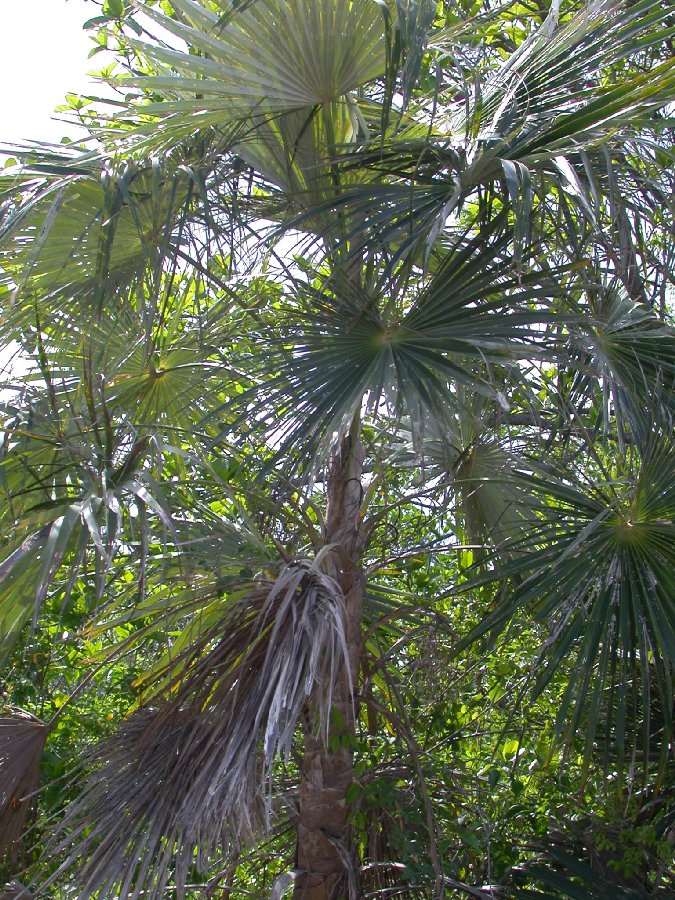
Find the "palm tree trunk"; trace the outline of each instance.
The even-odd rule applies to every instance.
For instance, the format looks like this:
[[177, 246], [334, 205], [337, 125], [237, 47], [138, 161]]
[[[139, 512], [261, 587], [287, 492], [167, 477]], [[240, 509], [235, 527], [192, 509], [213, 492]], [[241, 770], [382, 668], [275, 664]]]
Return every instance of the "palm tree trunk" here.
[[339, 583], [345, 599], [345, 626], [348, 656], [337, 678], [333, 696], [333, 718], [327, 748], [324, 735], [317, 734], [311, 709], [308, 716], [300, 783], [296, 866], [303, 872], [295, 882], [294, 900], [355, 900], [360, 894], [356, 862], [353, 858], [348, 823], [346, 792], [353, 779], [352, 738], [355, 732], [356, 690], [360, 665], [361, 641], [361, 613], [365, 582], [361, 563], [363, 552], [363, 536], [359, 517], [362, 499], [361, 477], [363, 462], [363, 448], [359, 435], [360, 418], [356, 416], [350, 431], [340, 442], [332, 459], [327, 482], [326, 543], [334, 545], [332, 575]]

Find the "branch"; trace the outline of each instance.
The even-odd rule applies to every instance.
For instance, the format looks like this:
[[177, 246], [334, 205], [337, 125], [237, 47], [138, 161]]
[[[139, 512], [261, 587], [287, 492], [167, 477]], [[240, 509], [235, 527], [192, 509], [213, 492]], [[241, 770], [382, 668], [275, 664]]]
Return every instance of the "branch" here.
[[445, 882], [448, 886], [461, 891], [475, 897], [482, 898], [485, 900], [494, 900], [494, 894], [483, 891], [479, 888], [462, 883], [449, 878], [445, 877]]

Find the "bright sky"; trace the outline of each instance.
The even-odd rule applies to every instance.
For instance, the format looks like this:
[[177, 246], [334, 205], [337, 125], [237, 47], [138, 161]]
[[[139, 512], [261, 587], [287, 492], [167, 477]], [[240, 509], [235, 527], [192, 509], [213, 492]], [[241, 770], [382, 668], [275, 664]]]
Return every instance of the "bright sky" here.
[[77, 133], [73, 126], [63, 121], [54, 121], [54, 108], [63, 103], [66, 93], [103, 93], [88, 77], [85, 73], [104, 66], [103, 53], [88, 60], [88, 54], [93, 46], [90, 34], [82, 30], [83, 22], [101, 13], [100, 8], [90, 0], [0, 0], [0, 143], [20, 142], [27, 139], [58, 143], [65, 134], [74, 137]]
[[[86, 73], [105, 65], [102, 53], [88, 60], [90, 49], [94, 46], [88, 33], [82, 30], [83, 23], [100, 12], [100, 8], [89, 0], [0, 0], [0, 144], [20, 143], [27, 139], [58, 143], [64, 135], [76, 137], [77, 127], [65, 121], [62, 113], [54, 118], [54, 108], [63, 103], [66, 93], [103, 93], [102, 89], [88, 78]], [[23, 368], [14, 355], [16, 347], [0, 347], [0, 380], [6, 365], [15, 374]], [[0, 155], [0, 168], [4, 159]]]

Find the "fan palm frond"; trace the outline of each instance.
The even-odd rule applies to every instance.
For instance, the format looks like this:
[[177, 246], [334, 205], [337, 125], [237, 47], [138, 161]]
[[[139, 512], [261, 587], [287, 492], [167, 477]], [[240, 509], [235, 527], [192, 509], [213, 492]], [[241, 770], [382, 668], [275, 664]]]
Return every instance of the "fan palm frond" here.
[[[398, 301], [387, 276], [369, 289], [357, 287], [346, 278], [323, 279], [321, 286], [297, 281], [294, 297], [298, 306], [289, 316], [281, 346], [277, 377], [265, 386], [272, 393], [259, 400], [261, 417], [269, 415], [270, 397], [276, 411], [272, 425], [276, 441], [315, 447], [321, 444], [367, 401], [373, 410], [381, 402], [411, 417], [416, 436], [422, 433], [427, 415], [442, 423], [457, 406], [456, 385], [464, 385], [506, 402], [481, 363], [515, 364], [519, 357], [536, 355], [547, 337], [541, 327], [549, 318], [548, 301], [559, 289], [537, 275], [518, 277], [510, 260], [500, 258], [509, 233], [500, 233], [499, 223], [492, 223], [492, 241], [484, 234], [461, 239], [432, 279]], [[269, 351], [266, 346], [265, 363], [269, 367]]]
[[334, 194], [330, 159], [338, 147], [352, 142], [364, 125], [353, 91], [380, 75], [384, 69], [384, 20], [378, 5], [368, 0], [323, 0], [310, 4], [278, 0], [262, 0], [246, 8], [223, 6], [222, 16], [200, 0], [179, 0], [173, 5], [177, 18], [165, 16], [154, 7], [140, 6], [146, 14], [199, 53], [179, 51], [131, 40], [133, 47], [148, 59], [154, 74], [122, 79], [124, 84], [161, 96], [163, 100], [139, 103], [124, 114], [134, 116], [138, 124], [131, 141], [146, 152], [170, 136], [194, 134], [195, 129], [239, 135], [232, 145], [242, 159], [294, 201], [296, 208], [315, 207]]
[[531, 508], [531, 499], [525, 487], [515, 476], [514, 463], [497, 441], [476, 440], [458, 462], [453, 483], [461, 494], [461, 514], [464, 518], [468, 541], [479, 546], [487, 542], [498, 547], [505, 547], [517, 537], [522, 537], [534, 524], [534, 514]]
[[[546, 624], [550, 632], [536, 676], [535, 695], [544, 690], [558, 669], [576, 657], [557, 714], [557, 730], [570, 736], [585, 726], [587, 755], [600, 740], [617, 755], [620, 767], [626, 761], [626, 722], [629, 709], [640, 709], [644, 724], [642, 737], [635, 735], [646, 765], [653, 750], [648, 695], [655, 691], [668, 733], [672, 707], [672, 675], [675, 664], [675, 495], [672, 474], [675, 470], [675, 445], [670, 429], [654, 432], [640, 454], [633, 447], [627, 466], [619, 462], [614, 476], [605, 471], [604, 483], [590, 482], [587, 490], [558, 474], [522, 476], [528, 488], [542, 498], [537, 514], [542, 523], [525, 536], [506, 543], [513, 560], [500, 563], [493, 577], [514, 580], [494, 611], [473, 631], [469, 641], [487, 632], [500, 632], [518, 609], [529, 606], [538, 621]], [[667, 752], [665, 744], [659, 748], [662, 755]]]
[[[50, 302], [58, 298], [70, 305], [72, 299], [84, 296], [92, 310], [100, 309], [103, 295], [138, 278], [153, 259], [158, 263], [162, 255], [175, 241], [174, 226], [195, 188], [185, 170], [169, 174], [156, 168], [130, 165], [121, 170], [106, 168], [103, 160], [84, 158], [80, 164], [70, 161], [76, 169], [54, 178], [29, 165], [13, 179], [2, 179], [11, 210], [4, 217], [0, 234], [0, 286], [13, 296], [13, 305], [28, 306], [27, 315], [35, 314], [32, 305], [39, 296], [41, 317], [49, 320]], [[21, 204], [12, 209], [13, 199], [20, 193]], [[80, 171], [83, 166], [88, 170], [85, 175]]]
[[[269, 182], [286, 195], [286, 201], [295, 213], [294, 224], [306, 228], [318, 225], [311, 219], [320, 217], [322, 204], [335, 195], [336, 187], [331, 159], [336, 147], [351, 144], [358, 134], [358, 123], [355, 119], [355, 103], [348, 98], [341, 98], [324, 107], [307, 107], [274, 117], [254, 115], [251, 129], [236, 145], [236, 152]], [[324, 221], [324, 231], [329, 230]]]
[[[630, 299], [615, 283], [607, 285], [600, 282], [587, 292], [590, 314], [580, 319], [572, 334], [572, 345], [578, 372], [577, 379], [579, 390], [587, 390], [586, 382], [591, 370], [593, 377], [600, 379], [608, 400], [612, 400], [613, 414], [617, 416], [621, 428], [627, 422], [636, 438], [641, 434], [645, 410], [650, 409], [658, 418], [659, 412], [653, 405], [658, 401], [667, 409], [673, 410], [673, 387], [675, 383], [675, 330], [656, 316], [654, 312]], [[603, 413], [606, 420], [609, 416], [608, 402], [603, 403]]]
[[260, 0], [241, 11], [227, 11], [228, 4], [222, 6], [223, 16], [213, 12], [212, 5], [201, 0], [171, 0], [178, 19], [163, 15], [153, 7], [138, 4], [144, 13], [189, 46], [201, 51], [198, 55], [141, 42], [131, 41], [146, 57], [165, 70], [166, 74], [124, 79], [127, 83], [161, 94], [166, 91], [183, 97], [181, 111], [188, 114], [209, 108], [210, 102], [219, 100], [225, 121], [261, 110], [274, 113], [318, 106], [336, 101], [381, 74], [385, 63], [383, 18], [377, 4], [361, 0], [318, 0], [310, 4], [281, 0]]

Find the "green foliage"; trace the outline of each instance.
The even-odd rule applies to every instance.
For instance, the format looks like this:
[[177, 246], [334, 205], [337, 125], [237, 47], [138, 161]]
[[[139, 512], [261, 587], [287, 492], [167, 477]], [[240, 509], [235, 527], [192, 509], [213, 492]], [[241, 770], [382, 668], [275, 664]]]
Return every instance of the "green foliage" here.
[[[675, 598], [673, 235], [667, 212], [673, 192], [674, 14], [661, 0], [563, 4], [342, 0], [172, 0], [142, 3], [107, 0], [87, 27], [119, 60], [106, 74], [120, 92], [114, 104], [65, 99], [91, 133], [86, 146], [16, 148], [0, 176], [0, 341], [16, 354], [0, 392], [0, 664], [0, 838], [5, 878], [24, 880], [39, 897], [279, 896], [290, 881], [311, 747], [347, 771], [345, 835], [368, 896], [666, 897], [673, 891], [672, 734]], [[12, 733], [29, 747], [23, 761], [2, 737]], [[41, 752], [43, 787], [32, 795]], [[18, 808], [27, 833], [13, 833]]]

